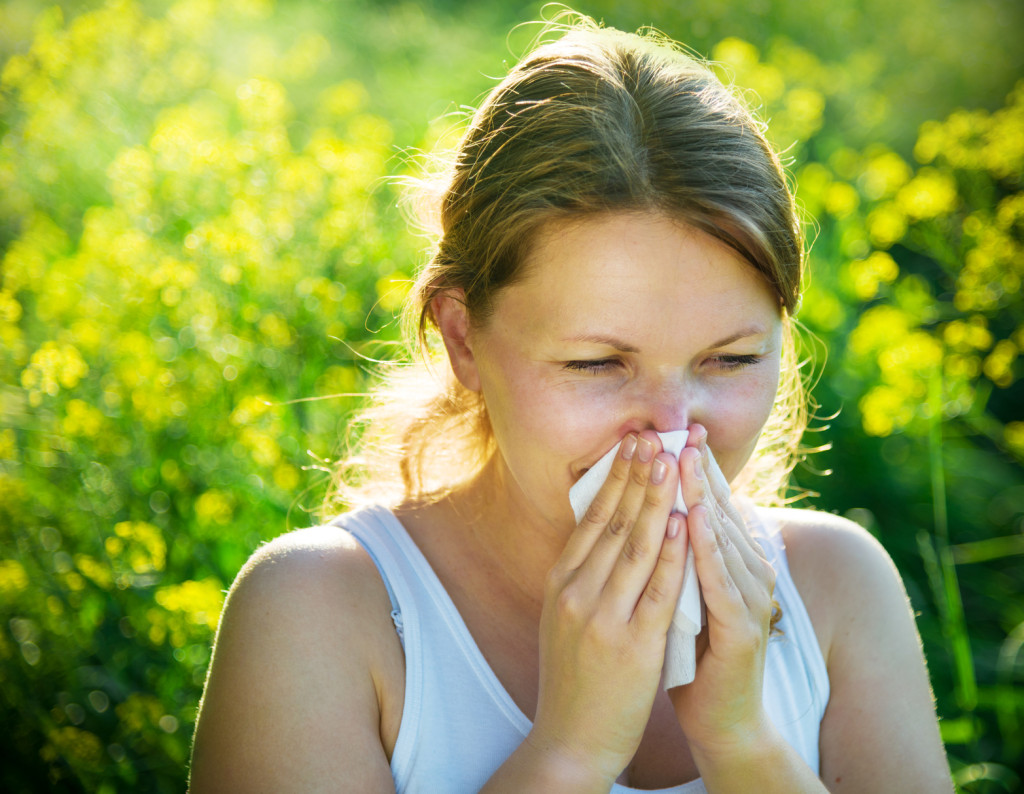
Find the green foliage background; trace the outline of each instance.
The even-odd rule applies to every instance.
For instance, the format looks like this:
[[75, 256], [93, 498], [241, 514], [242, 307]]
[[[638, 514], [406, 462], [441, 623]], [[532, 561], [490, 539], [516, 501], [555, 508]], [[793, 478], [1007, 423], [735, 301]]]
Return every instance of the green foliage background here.
[[[369, 340], [398, 337], [393, 315], [425, 246], [405, 229], [388, 176], [408, 169], [402, 153], [451, 140], [460, 106], [474, 103], [537, 31], [513, 26], [542, 14], [535, 4], [292, 0], [117, 0], [54, 5], [28, 0], [1, 0], [0, 15], [0, 614], [0, 786], [6, 791], [181, 791], [192, 726], [224, 590], [256, 545], [288, 529], [309, 524], [355, 399], [368, 383], [359, 353], [388, 354]], [[817, 361], [818, 424], [807, 445], [832, 444], [797, 471], [798, 483], [821, 509], [844, 511], [875, 533], [894, 556], [918, 612], [952, 770], [964, 791], [1019, 791], [1024, 763], [1024, 597], [1024, 386], [1020, 353], [1024, 346], [1024, 96], [1021, 5], [1010, 0], [862, 2], [592, 0], [576, 8], [627, 30], [650, 23], [709, 57], [759, 105], [787, 159], [813, 228], [812, 277], [800, 316]]]

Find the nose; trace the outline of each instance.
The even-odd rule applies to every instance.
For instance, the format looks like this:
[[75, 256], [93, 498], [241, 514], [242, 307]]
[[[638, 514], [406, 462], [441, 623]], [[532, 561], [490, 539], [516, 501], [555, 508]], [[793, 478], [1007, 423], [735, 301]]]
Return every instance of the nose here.
[[684, 429], [694, 420], [695, 413], [699, 413], [694, 392], [685, 382], [675, 379], [653, 383], [649, 383], [638, 392], [634, 405], [631, 424], [637, 424], [639, 429], [652, 429], [658, 432], [666, 432]]

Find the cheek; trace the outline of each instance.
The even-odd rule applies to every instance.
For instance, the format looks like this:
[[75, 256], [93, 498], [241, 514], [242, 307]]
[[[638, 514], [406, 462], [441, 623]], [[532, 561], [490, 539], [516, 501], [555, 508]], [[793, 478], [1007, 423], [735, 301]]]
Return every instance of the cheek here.
[[614, 399], [604, 390], [594, 387], [574, 388], [566, 384], [542, 380], [542, 373], [527, 371], [520, 377], [482, 383], [498, 448], [510, 475], [531, 498], [549, 505], [549, 511], [566, 503], [566, 494], [578, 475], [580, 467], [590, 465], [618, 440]]
[[709, 433], [709, 443], [726, 478], [731, 481], [742, 470], [754, 449], [763, 428], [771, 413], [779, 379], [778, 366], [737, 382], [726, 394], [719, 394], [704, 423]]

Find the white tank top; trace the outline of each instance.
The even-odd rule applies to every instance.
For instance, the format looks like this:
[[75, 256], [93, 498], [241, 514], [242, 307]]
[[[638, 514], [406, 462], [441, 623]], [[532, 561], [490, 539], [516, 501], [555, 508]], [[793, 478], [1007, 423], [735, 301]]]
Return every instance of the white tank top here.
[[[484, 658], [436, 574], [397, 518], [386, 507], [372, 506], [339, 517], [331, 523], [350, 532], [370, 554], [382, 576], [392, 602], [392, 617], [404, 646], [406, 662], [405, 699], [399, 732], [390, 763], [397, 794], [460, 794], [478, 791], [528, 734], [532, 724], [510, 697]], [[781, 636], [772, 637], [767, 648], [764, 687], [765, 709], [781, 733], [817, 774], [819, 770], [818, 740], [820, 724], [830, 694], [825, 663], [803, 603], [790, 575], [780, 532], [774, 527], [749, 515], [751, 533], [758, 539], [777, 572], [775, 596], [782, 609]], [[700, 779], [657, 791], [663, 794], [696, 794], [707, 791]], [[611, 794], [624, 794], [641, 790], [615, 784]]]

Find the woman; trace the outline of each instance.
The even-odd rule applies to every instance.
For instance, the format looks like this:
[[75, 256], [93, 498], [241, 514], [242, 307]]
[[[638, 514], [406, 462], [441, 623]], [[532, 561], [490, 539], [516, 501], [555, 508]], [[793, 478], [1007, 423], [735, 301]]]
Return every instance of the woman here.
[[[603, 30], [586, 20], [526, 56], [483, 103], [461, 145], [441, 202], [442, 235], [409, 301], [424, 352], [435, 328], [447, 354], [436, 385], [426, 390], [403, 378], [382, 395], [364, 438], [365, 453], [393, 454], [362, 479], [364, 493], [400, 478], [402, 493], [318, 527], [289, 534], [259, 549], [238, 577], [225, 607], [197, 727], [192, 770], [193, 791], [751, 791], [950, 791], [950, 784], [918, 636], [899, 577], [882, 548], [858, 527], [833, 515], [765, 507], [781, 489], [804, 424], [789, 324], [799, 298], [804, 245], [784, 174], [756, 122], [709, 71], [662, 40]], [[667, 636], [691, 549], [706, 611], [693, 682], [666, 690], [660, 686]], [[567, 498], [570, 487], [618, 444], [610, 473], [578, 525]], [[662, 450], [661, 432], [689, 431], [678, 457]], [[672, 509], [679, 489], [688, 511]]]

